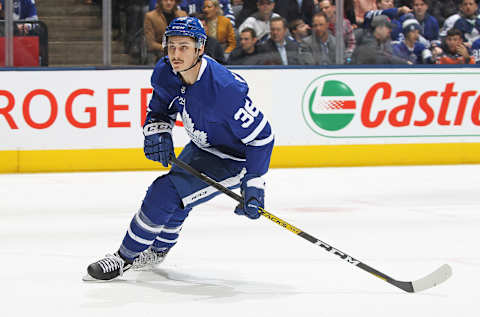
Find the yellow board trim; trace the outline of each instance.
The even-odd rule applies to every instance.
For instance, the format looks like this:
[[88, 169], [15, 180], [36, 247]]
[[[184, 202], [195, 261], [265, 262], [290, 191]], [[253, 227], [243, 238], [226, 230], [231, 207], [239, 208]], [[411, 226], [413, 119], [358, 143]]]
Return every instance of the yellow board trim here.
[[[435, 144], [403, 144], [347, 145], [295, 146], [276, 146], [273, 152], [270, 167], [275, 168], [354, 166], [391, 165], [457, 164], [480, 164], [480, 143], [437, 143]], [[164, 169], [160, 164], [146, 159], [141, 148], [132, 148], [128, 149], [99, 149], [65, 150], [34, 150], [0, 151], [0, 173], [62, 172], [95, 171], [146, 170], [159, 170]], [[176, 154], [180, 152], [182, 148], [176, 148]]]

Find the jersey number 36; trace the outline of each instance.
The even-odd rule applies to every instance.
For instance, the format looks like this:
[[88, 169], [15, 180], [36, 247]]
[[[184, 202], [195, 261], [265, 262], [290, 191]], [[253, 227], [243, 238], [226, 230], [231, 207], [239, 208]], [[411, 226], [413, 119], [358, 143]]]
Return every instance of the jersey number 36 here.
[[247, 97], [246, 102], [244, 107], [238, 109], [238, 110], [234, 115], [234, 119], [236, 120], [240, 120], [244, 123], [241, 124], [242, 128], [247, 128], [254, 122], [254, 118], [258, 116], [259, 112], [260, 112], [258, 108], [252, 105], [251, 99]]

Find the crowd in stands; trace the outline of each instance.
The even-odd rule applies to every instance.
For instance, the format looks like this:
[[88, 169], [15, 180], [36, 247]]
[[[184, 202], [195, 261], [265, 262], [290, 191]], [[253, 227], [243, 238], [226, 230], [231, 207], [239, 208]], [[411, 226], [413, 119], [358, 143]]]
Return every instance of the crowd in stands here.
[[[120, 24], [115, 18], [121, 10], [127, 11], [125, 51], [130, 53], [138, 37], [145, 37], [143, 42], [149, 57], [148, 62], [153, 64], [164, 55], [163, 34], [167, 25], [174, 17], [192, 15], [202, 20], [208, 36], [206, 53], [221, 63], [235, 65], [330, 65], [336, 63], [336, 23], [343, 23], [343, 64], [480, 64], [480, 12], [476, 0], [343, 0], [343, 21], [337, 21], [335, 0], [118, 0], [114, 2], [114, 27], [119, 29]], [[89, 4], [96, 0], [85, 0]]]
[[[336, 63], [336, 9], [335, 0], [116, 0], [112, 2], [113, 16], [113, 28], [123, 34], [125, 52], [137, 57], [142, 48], [148, 57], [140, 62], [153, 65], [164, 55], [163, 34], [170, 21], [179, 16], [195, 16], [202, 21], [208, 36], [206, 54], [223, 64], [238, 65], [331, 65]], [[480, 64], [480, 10], [476, 0], [343, 0], [344, 17], [342, 22], [344, 64]], [[34, 0], [13, 0], [14, 10], [14, 20], [38, 20]], [[35, 24], [17, 23], [16, 34], [32, 34]], [[86, 5], [101, 5], [102, 0], [83, 0]], [[0, 0], [0, 20], [3, 14], [4, 0]]]

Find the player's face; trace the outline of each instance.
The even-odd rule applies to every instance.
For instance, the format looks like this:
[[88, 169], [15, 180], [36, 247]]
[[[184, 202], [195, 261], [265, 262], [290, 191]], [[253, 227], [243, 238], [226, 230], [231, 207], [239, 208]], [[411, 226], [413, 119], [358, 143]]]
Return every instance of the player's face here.
[[322, 16], [315, 16], [312, 23], [313, 31], [317, 37], [321, 37], [322, 36], [327, 32], [328, 26], [326, 19]]
[[459, 35], [456, 35], [452, 36], [447, 36], [445, 40], [446, 45], [449, 51], [453, 53], [457, 51], [457, 46], [461, 44], [462, 44], [462, 39]]
[[[172, 66], [175, 71], [179, 71], [184, 70], [191, 66], [195, 62], [198, 57], [198, 53], [195, 47], [195, 40], [191, 38], [183, 36], [173, 36], [168, 38], [168, 42], [167, 47], [168, 55]], [[203, 47], [200, 52], [200, 54], [203, 53]]]
[[475, 0], [463, 0], [463, 1], [460, 7], [461, 11], [468, 17], [469, 17], [475, 14], [478, 8], [478, 6]]
[[427, 4], [422, 0], [414, 0], [413, 3], [413, 10], [415, 14], [415, 15], [423, 17], [425, 14], [428, 8]]
[[162, 6], [163, 9], [167, 12], [171, 12], [173, 9], [175, 5], [175, 0], [161, 0]]
[[392, 0], [382, 0], [378, 2], [377, 3], [378, 9], [380, 10], [384, 10], [389, 9], [394, 7], [394, 1]]
[[216, 15], [217, 9], [213, 3], [212, 1], [207, 0], [205, 1], [204, 2], [203, 11], [205, 14], [207, 19], [210, 19], [215, 17]]
[[274, 21], [270, 23], [270, 35], [273, 41], [278, 43], [282, 43], [283, 42], [286, 35], [286, 31], [287, 31], [282, 21]]
[[253, 38], [250, 32], [242, 32], [240, 35], [240, 42], [241, 46], [244, 51], [248, 51], [254, 46], [256, 42], [256, 38]]

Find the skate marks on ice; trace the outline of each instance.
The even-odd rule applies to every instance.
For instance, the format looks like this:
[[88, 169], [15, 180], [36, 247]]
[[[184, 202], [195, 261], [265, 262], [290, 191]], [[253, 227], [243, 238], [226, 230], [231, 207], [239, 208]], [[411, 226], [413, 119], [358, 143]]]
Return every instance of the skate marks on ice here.
[[262, 282], [244, 279], [235, 279], [235, 271], [228, 271], [206, 270], [190, 268], [167, 267], [163, 266], [140, 271], [128, 271], [123, 276], [111, 281], [98, 283], [86, 282], [85, 284], [89, 288], [86, 292], [88, 303], [82, 306], [93, 307], [107, 307], [115, 305], [125, 305], [132, 303], [187, 302], [196, 301], [237, 302], [252, 299], [260, 299], [277, 298], [281, 296], [291, 296], [306, 293], [296, 289], [290, 285], [278, 283]]

